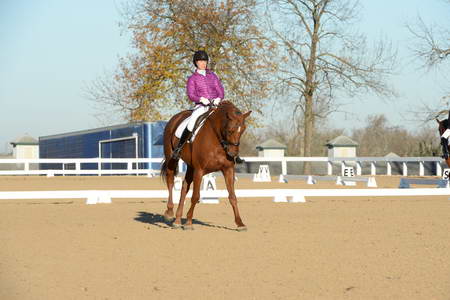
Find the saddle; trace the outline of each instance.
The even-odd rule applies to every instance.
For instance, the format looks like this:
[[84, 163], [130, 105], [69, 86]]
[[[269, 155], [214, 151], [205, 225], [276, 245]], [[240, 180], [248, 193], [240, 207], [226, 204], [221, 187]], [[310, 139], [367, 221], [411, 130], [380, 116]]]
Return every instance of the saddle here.
[[[200, 129], [201, 129], [204, 124], [206, 120], [215, 110], [216, 109], [209, 109], [207, 112], [199, 116], [194, 126], [193, 133], [191, 138], [188, 142], [193, 142]], [[191, 117], [192, 116], [189, 116], [183, 120], [178, 126], [175, 132], [175, 136], [178, 138], [181, 138], [181, 136], [187, 125]]]

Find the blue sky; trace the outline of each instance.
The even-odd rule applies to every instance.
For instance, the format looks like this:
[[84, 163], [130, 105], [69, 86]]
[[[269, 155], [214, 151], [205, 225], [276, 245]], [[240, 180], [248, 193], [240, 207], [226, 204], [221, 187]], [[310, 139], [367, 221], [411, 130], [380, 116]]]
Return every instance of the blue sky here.
[[[120, 56], [125, 56], [131, 49], [129, 36], [121, 31], [118, 24], [122, 19], [119, 12], [122, 1], [109, 1], [105, 0], [87, 1], [41, 0], [37, 1], [21, 0], [0, 0], [0, 106], [1, 110], [0, 127], [0, 153], [5, 151], [7, 144], [26, 133], [36, 138], [47, 135], [92, 128], [104, 125], [95, 116], [97, 107], [84, 96], [84, 87], [98, 77], [115, 69]], [[408, 47], [411, 37], [405, 27], [406, 22], [413, 22], [419, 13], [426, 22], [445, 25], [450, 29], [450, 6], [439, 0], [376, 0], [362, 0], [363, 14], [359, 29], [371, 38], [377, 38], [383, 35], [392, 40], [399, 50], [400, 68], [392, 83], [399, 94], [399, 98], [392, 102], [381, 100], [369, 94], [361, 100], [353, 99], [344, 109], [351, 111], [357, 115], [346, 119], [342, 113], [331, 116], [332, 126], [348, 129], [364, 126], [367, 115], [385, 113], [392, 125], [402, 125], [405, 121], [402, 115], [405, 110], [424, 101], [436, 102], [444, 95], [446, 84], [437, 73], [426, 73], [418, 68], [419, 64], [412, 60]]]

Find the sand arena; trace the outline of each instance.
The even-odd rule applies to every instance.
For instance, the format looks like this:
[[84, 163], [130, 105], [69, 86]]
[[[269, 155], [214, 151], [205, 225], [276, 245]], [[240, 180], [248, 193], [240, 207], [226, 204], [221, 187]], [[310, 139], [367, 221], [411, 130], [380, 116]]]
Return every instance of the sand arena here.
[[[87, 205], [81, 199], [41, 200], [0, 200], [0, 299], [161, 299], [165, 298], [204, 299], [450, 299], [450, 202], [447, 196], [421, 197], [347, 197], [306, 198], [307, 203], [273, 203], [270, 198], [239, 198], [239, 207], [248, 232], [236, 232], [231, 207], [226, 199], [221, 199], [220, 204], [199, 204], [194, 211], [194, 231], [175, 230], [164, 222], [162, 215], [166, 205], [162, 199], [114, 199], [112, 204]], [[163, 189], [164, 185], [159, 178], [127, 176], [82, 177], [77, 176], [59, 177], [0, 177], [0, 191], [102, 189]], [[247, 179], [239, 179], [236, 188], [337, 188], [333, 182], [321, 182], [313, 186], [301, 181], [262, 183], [254, 183]], [[376, 176], [378, 187], [398, 187], [399, 177]], [[219, 189], [225, 188], [223, 180], [219, 176], [217, 184]], [[365, 188], [364, 183], [358, 183], [356, 188]]]

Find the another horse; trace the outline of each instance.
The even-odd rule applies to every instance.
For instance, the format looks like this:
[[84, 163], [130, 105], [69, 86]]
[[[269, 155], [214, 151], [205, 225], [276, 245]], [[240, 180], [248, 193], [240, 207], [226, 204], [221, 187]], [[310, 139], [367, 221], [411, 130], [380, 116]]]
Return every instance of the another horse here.
[[[242, 221], [239, 212], [234, 188], [235, 168], [234, 158], [238, 155], [240, 138], [246, 128], [245, 119], [250, 115], [251, 111], [243, 114], [230, 101], [222, 101], [217, 108], [211, 108], [212, 113], [206, 120], [203, 126], [197, 134], [193, 142], [186, 143], [181, 153], [181, 157], [187, 165], [187, 171], [182, 186], [180, 199], [173, 224], [174, 228], [180, 228], [185, 198], [192, 182], [194, 183], [190, 209], [187, 214], [187, 219], [183, 229], [193, 229], [192, 222], [194, 209], [199, 200], [202, 177], [206, 174], [220, 170], [223, 174], [229, 195], [229, 200], [233, 210], [238, 231], [246, 230], [246, 227]], [[164, 152], [165, 158], [161, 167], [161, 175], [166, 182], [169, 193], [167, 208], [164, 214], [166, 220], [174, 220], [172, 190], [177, 170], [178, 161], [171, 158], [173, 150], [177, 144], [177, 139], [174, 134], [179, 124], [190, 115], [190, 111], [183, 111], [172, 117], [167, 124], [164, 131]]]
[[[450, 111], [448, 111], [449, 116], [449, 119], [439, 120], [439, 116], [447, 112], [447, 110], [445, 110], [438, 113], [435, 118], [439, 125], [439, 135], [442, 136], [442, 135], [449, 127]], [[448, 167], [450, 167], [450, 158], [448, 154], [450, 152], [450, 148], [448, 144], [448, 139], [442, 139], [441, 137], [441, 142], [443, 154], [443, 158], [444, 158], [446, 162]]]

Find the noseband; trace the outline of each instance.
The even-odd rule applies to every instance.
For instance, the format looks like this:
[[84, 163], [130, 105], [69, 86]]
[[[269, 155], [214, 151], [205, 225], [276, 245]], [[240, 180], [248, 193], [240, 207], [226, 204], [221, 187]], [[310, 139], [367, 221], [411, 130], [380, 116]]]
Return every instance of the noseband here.
[[224, 140], [221, 140], [220, 142], [224, 149], [227, 150], [227, 149], [229, 145], [234, 146], [238, 146], [240, 145], [239, 141], [238, 143], [232, 143], [228, 141]]

